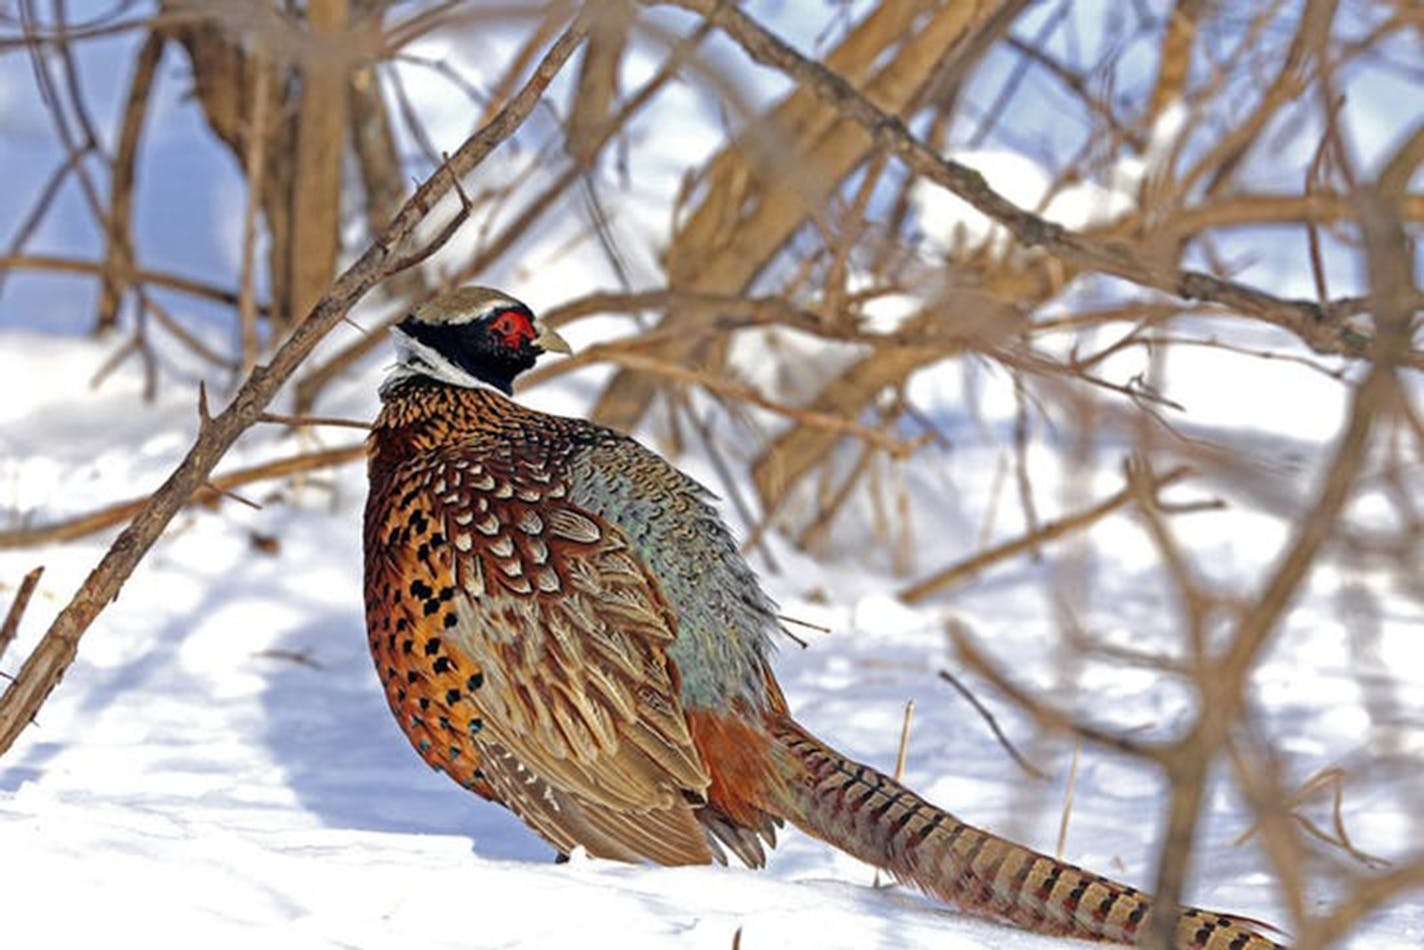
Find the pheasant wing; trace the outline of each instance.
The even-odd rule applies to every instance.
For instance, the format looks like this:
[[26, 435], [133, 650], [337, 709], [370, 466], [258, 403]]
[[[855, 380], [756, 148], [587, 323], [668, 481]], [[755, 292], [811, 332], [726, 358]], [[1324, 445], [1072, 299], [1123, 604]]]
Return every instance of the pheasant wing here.
[[675, 636], [675, 620], [656, 582], [629, 549], [628, 539], [619, 528], [568, 501], [567, 488], [539, 470], [479, 461], [451, 452], [407, 473], [391, 491], [396, 505], [410, 497], [412, 509], [387, 520], [387, 534], [367, 539], [381, 549], [408, 622], [415, 628], [414, 650], [429, 663], [406, 674], [430, 701], [422, 719], [438, 722], [481, 763], [473, 778], [492, 787], [502, 801], [564, 851], [579, 844], [599, 856], [673, 863], [704, 863], [713, 857], [692, 809], [702, 803], [710, 779], [690, 736], [678, 696], [678, 674], [665, 649]]

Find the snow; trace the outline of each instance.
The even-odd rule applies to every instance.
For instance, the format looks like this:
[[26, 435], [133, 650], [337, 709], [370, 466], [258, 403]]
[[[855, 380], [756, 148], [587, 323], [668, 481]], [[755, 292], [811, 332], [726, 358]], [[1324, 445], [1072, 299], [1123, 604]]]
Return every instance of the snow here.
[[[1047, 948], [1063, 944], [965, 917], [901, 888], [873, 887], [873, 870], [788, 828], [767, 869], [636, 867], [585, 859], [555, 866], [551, 850], [513, 818], [423, 767], [389, 716], [367, 653], [360, 601], [361, 465], [243, 491], [261, 510], [229, 502], [183, 512], [83, 640], [75, 665], [0, 766], [0, 922], [12, 946], [399, 947], [594, 946], [728, 948], [739, 929], [744, 947]], [[1073, 744], [1044, 734], [955, 660], [945, 626], [958, 623], [1015, 678], [1095, 723], [1160, 739], [1178, 734], [1195, 712], [1191, 692], [1151, 671], [1067, 655], [1059, 633], [1066, 603], [1089, 636], [1149, 653], [1182, 653], [1170, 590], [1140, 526], [1110, 517], [1073, 546], [1000, 565], [948, 596], [911, 608], [892, 595], [906, 580], [875, 558], [864, 504], [832, 535], [842, 559], [821, 563], [769, 536], [778, 571], [752, 560], [787, 615], [831, 628], [781, 650], [777, 670], [797, 718], [844, 752], [887, 770], [893, 767], [905, 701], [916, 701], [906, 782], [965, 819], [1051, 853], [1055, 845]], [[1255, 677], [1257, 713], [1292, 783], [1338, 763], [1346, 767], [1345, 822], [1360, 849], [1400, 862], [1423, 851], [1424, 606], [1383, 570], [1328, 561], [1315, 571]], [[131, 359], [95, 390], [88, 383], [119, 344], [74, 337], [93, 309], [92, 283], [14, 276], [0, 303], [0, 491], [10, 522], [41, 524], [151, 492], [183, 455], [196, 429], [196, 381], [206, 375], [215, 403], [230, 395], [229, 381], [165, 347], [156, 402], [142, 402], [143, 377]], [[1187, 407], [1173, 422], [1248, 457], [1285, 500], [1272, 508], [1224, 483], [1193, 482], [1182, 497], [1221, 493], [1229, 508], [1173, 519], [1205, 577], [1249, 597], [1290, 531], [1291, 500], [1306, 491], [1342, 418], [1344, 387], [1304, 368], [1202, 348], [1172, 352], [1167, 395]], [[953, 450], [930, 448], [903, 474], [915, 503], [916, 577], [1023, 529], [1017, 506], [996, 479], [1014, 410], [1010, 385], [995, 370], [958, 362], [915, 374], [909, 398], [950, 436]], [[242, 186], [226, 153], [193, 145], [196, 126], [151, 140], [149, 160], [209, 189], [140, 187], [138, 246], [158, 251], [146, 264], [197, 274], [233, 274]], [[1161, 779], [1137, 763], [1088, 746], [1081, 750], [1064, 858], [1138, 886], [1148, 885], [1166, 797]], [[1207, 803], [1189, 898], [1198, 905], [1281, 922], [1285, 916], [1256, 840], [1236, 848], [1249, 811], [1219, 774]], [[718, 142], [718, 117], [698, 97], [675, 85], [664, 113], [679, 152], [631, 148], [635, 200], [619, 206], [615, 222], [649, 273], [685, 160]], [[569, 242], [587, 223], [575, 213], [484, 277], [543, 309], [613, 282], [598, 248]], [[45, 564], [45, 577], [0, 670], [12, 673], [115, 536], [112, 531], [70, 544], [0, 552], [0, 606], [30, 567]], [[1143, 166], [1057, 192], [1044, 213], [1077, 227], [1130, 212], [1139, 182], [1181, 129], [1181, 109], [1166, 113]], [[43, 117], [5, 105], [30, 101], [27, 64], [0, 57], [0, 155], [7, 177], [33, 179], [48, 168]], [[999, 144], [955, 157], [975, 163], [1012, 198], [1031, 208], [1047, 196], [1051, 171], [1023, 153]], [[1029, 460], [1043, 519], [1067, 509], [1071, 437], [1036, 430]], [[752, 376], [765, 391], [794, 399], [843, 355], [777, 330], [789, 372]], [[1424, 906], [1413, 897], [1374, 914], [1347, 945], [1374, 950], [1424, 945]], [[358, 437], [338, 428], [300, 437], [263, 426], [243, 438], [219, 471]], [[937, 241], [996, 239], [953, 199], [919, 192], [922, 225]], [[333, 386], [320, 413], [369, 419], [387, 352]], [[425, 71], [402, 66], [418, 106], [443, 116], [441, 148], [465, 135], [470, 113]], [[1014, 743], [1051, 777], [1034, 781], [1013, 765], [977, 714], [935, 674], [952, 669], [988, 704]], [[542, 410], [585, 413], [606, 369], [574, 373], [523, 397]], [[84, 217], [72, 207], [42, 234], [41, 246], [83, 254]], [[228, 347], [232, 332], [181, 298], [163, 298], [215, 346]], [[498, 154], [474, 188], [505, 181], [536, 158], [531, 150]], [[1122, 445], [1105, 445], [1090, 483], [1095, 496], [1116, 489]], [[568, 338], [582, 346], [630, 329], [628, 320], [599, 319], [570, 326]], [[877, 305], [867, 330], [892, 333], [915, 302], [897, 295]], [[1283, 293], [1309, 279], [1298, 269], [1259, 268], [1243, 277]], [[1318, 909], [1338, 899], [1337, 874], [1313, 873], [1309, 898]], [[1116, 356], [1101, 372], [1121, 382], [1142, 369], [1141, 353]], [[710, 461], [694, 452], [680, 463], [721, 491]], [[0, 221], [18, 217], [22, 188], [0, 189]], [[111, 116], [122, 84], [93, 89], [98, 114]], [[747, 331], [735, 341], [742, 367], [766, 341]], [[453, 250], [425, 265], [437, 271], [477, 237], [471, 225]], [[477, 53], [431, 41], [423, 53], [475, 59]], [[733, 461], [745, 461], [745, 430], [728, 429]], [[162, 107], [193, 118], [164, 81]], [[384, 311], [371, 301], [355, 317], [370, 326]], [[1328, 823], [1326, 799], [1307, 812]], [[748, 89], [763, 102], [776, 85]], [[342, 327], [324, 351], [351, 338]]]
[[[388, 716], [366, 653], [359, 601], [361, 468], [351, 466], [300, 490], [251, 488], [261, 512], [235, 504], [184, 513], [87, 637], [75, 666], [0, 768], [0, 850], [27, 858], [0, 868], [7, 933], [49, 936], [51, 946], [196, 940], [218, 948], [261, 939], [276, 946], [542, 946], [577, 938], [597, 945], [727, 947], [739, 927], [745, 946], [995, 947], [1056, 945], [954, 914], [903, 890], [874, 889], [871, 869], [791, 831], [766, 868], [653, 869], [590, 861], [554, 866], [551, 851], [503, 811], [478, 801], [421, 765]], [[1010, 734], [1052, 779], [1035, 783], [1016, 771], [975, 714], [934, 676], [939, 668], [955, 669], [942, 628], [954, 616], [1027, 684], [1055, 683], [1053, 608], [1041, 591], [1047, 567], [1018, 563], [994, 571], [946, 602], [912, 609], [889, 595], [900, 579], [850, 564], [821, 565], [777, 547], [783, 573], [763, 576], [789, 615], [833, 628], [804, 651], [788, 645], [777, 666], [796, 714], [831, 743], [885, 769], [893, 764], [904, 700], [916, 699], [907, 780], [966, 819], [1052, 850], [1070, 750], [1063, 742], [1034, 736], [1028, 722], [979, 686]], [[13, 509], [41, 522], [146, 491], [179, 457], [194, 426], [192, 390], [173, 383], [152, 407], [139, 403], [140, 375], [131, 366], [94, 393], [74, 385], [98, 367], [104, 346], [9, 330], [0, 351], [0, 374], [13, 398], [0, 401], [0, 478]], [[1359, 754], [1377, 729], [1362, 700], [1340, 619], [1331, 603], [1341, 579], [1322, 570], [1259, 677], [1259, 700], [1300, 776]], [[1137, 764], [1084, 748], [1065, 856], [1139, 885], [1147, 881], [1164, 788]], [[1115, 641], [1169, 650], [1174, 637], [1140, 537], [1127, 521], [1110, 521], [1093, 534], [1097, 594], [1087, 623]], [[1282, 919], [1259, 852], [1229, 843], [1244, 828], [1241, 802], [1221, 791], [1212, 796], [1192, 898], [1205, 906]], [[1076, 683], [1089, 718], [1162, 736], [1184, 724], [1192, 699], [1143, 671], [1097, 666]], [[1349, 828], [1364, 851], [1404, 858], [1419, 835], [1410, 775], [1372, 775], [1346, 798]], [[10, 584], [37, 562], [49, 568], [7, 664], [24, 655], [51, 614], [101, 552], [108, 535], [63, 547], [0, 553], [0, 578]], [[1180, 520], [1193, 550], [1221, 553], [1224, 573], [1260, 568], [1281, 532], [1252, 543], [1267, 515], [1227, 511]], [[1377, 640], [1402, 710], [1424, 703], [1418, 602], [1398, 600], [1381, 613]], [[1404, 948], [1424, 938], [1424, 909], [1407, 903], [1379, 915], [1351, 945]], [[971, 511], [988, 489], [987, 445], [943, 460]], [[293, 438], [267, 430], [245, 438], [224, 469], [297, 449]], [[373, 361], [338, 401], [341, 413], [370, 415], [382, 361]], [[563, 409], [582, 398], [575, 384], [529, 394], [532, 401]], [[949, 562], [969, 541], [932, 545], [925, 562]], [[1424, 745], [1417, 723], [1394, 732], [1417, 757]], [[253, 532], [278, 538], [277, 556], [253, 548]], [[1301, 374], [1297, 386], [1335, 385]]]

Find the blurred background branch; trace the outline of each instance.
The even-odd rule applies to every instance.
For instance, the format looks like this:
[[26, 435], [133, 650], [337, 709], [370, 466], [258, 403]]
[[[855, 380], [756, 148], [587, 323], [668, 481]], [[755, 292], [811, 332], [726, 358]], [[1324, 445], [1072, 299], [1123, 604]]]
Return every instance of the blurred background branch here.
[[[716, 0], [394, 4], [376, 0], [160, 0], [75, 19], [62, 1], [0, 7], [0, 58], [38, 110], [45, 171], [9, 197], [0, 260], [0, 314], [44, 308], [44, 287], [81, 285], [93, 299], [63, 326], [106, 352], [95, 384], [137, 360], [148, 400], [203, 378], [230, 406], [202, 423], [190, 457], [157, 494], [45, 519], [23, 510], [0, 536], [0, 549], [52, 544], [130, 525], [0, 699], [0, 750], [25, 727], [78, 648], [78, 639], [177, 511], [192, 501], [216, 507], [233, 488], [349, 464], [361, 453], [299, 429], [303, 444], [267, 461], [210, 474], [271, 399], [299, 414], [352, 415], [384, 355], [387, 326], [437, 292], [469, 281], [505, 285], [585, 344], [575, 357], [531, 372], [531, 398], [567, 384], [595, 418], [703, 465], [738, 517], [758, 567], [854, 560], [894, 573], [900, 601], [935, 609], [998, 572], [1046, 564], [1041, 583], [1059, 614], [1063, 680], [1031, 687], [965, 627], [951, 626], [956, 660], [1036, 725], [1105, 745], [1166, 776], [1155, 887], [1168, 903], [1182, 894], [1213, 769], [1221, 771], [1247, 811], [1301, 945], [1327, 945], [1420, 881], [1420, 840], [1385, 873], [1368, 868], [1337, 819], [1330, 834], [1298, 820], [1306, 774], [1348, 774], [1337, 762], [1293, 762], [1266, 726], [1256, 682], [1264, 654], [1293, 647], [1284, 630], [1309, 580], [1324, 569], [1346, 577], [1360, 603], [1391, 597], [1424, 606], [1424, 423], [1418, 238], [1424, 223], [1424, 136], [1419, 13], [1412, 3], [1171, 1], [1119, 4], [1091, 19], [1067, 2], [875, 2], [818, 6], [815, 32], [786, 12]], [[1344, 409], [1304, 464], [1273, 465], [1282, 434], [1201, 422], [1182, 392], [1240, 391], [1281, 364], [1315, 375]], [[1108, 643], [1077, 624], [1093, 586], [1086, 540], [1121, 522], [1138, 532], [1167, 615], [1152, 649]], [[1145, 740], [1085, 715], [1080, 663], [1147, 675], [1195, 697], [1170, 734]], [[1283, 525], [1257, 579], [1221, 578], [1192, 525], [1198, 514], [1232, 508]], [[216, 218], [230, 266], [193, 270], [173, 248], [200, 239], [193, 219], [153, 221], [154, 194], [196, 204], [209, 186], [241, 196]], [[967, 438], [988, 443], [992, 487], [965, 504], [947, 471]], [[193, 181], [166, 178], [159, 156], [184, 127], [214, 156]], [[1354, 795], [1396, 761], [1367, 749], [1348, 771]], [[941, 539], [924, 509], [980, 526]], [[1013, 408], [996, 423], [982, 405], [994, 388]], [[321, 341], [350, 309], [360, 333]], [[1404, 87], [1416, 101], [1380, 104], [1378, 90]], [[1336, 884], [1328, 907], [1312, 896], [1320, 878]], [[113, 93], [93, 81], [107, 64]]]

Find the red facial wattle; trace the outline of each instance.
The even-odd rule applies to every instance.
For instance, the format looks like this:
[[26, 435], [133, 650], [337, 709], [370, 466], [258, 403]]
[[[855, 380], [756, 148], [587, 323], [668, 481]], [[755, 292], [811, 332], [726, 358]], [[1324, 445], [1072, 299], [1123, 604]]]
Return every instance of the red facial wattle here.
[[503, 310], [495, 316], [490, 326], [491, 331], [500, 337], [508, 348], [517, 351], [523, 348], [525, 342], [533, 340], [536, 334], [529, 316], [516, 310]]

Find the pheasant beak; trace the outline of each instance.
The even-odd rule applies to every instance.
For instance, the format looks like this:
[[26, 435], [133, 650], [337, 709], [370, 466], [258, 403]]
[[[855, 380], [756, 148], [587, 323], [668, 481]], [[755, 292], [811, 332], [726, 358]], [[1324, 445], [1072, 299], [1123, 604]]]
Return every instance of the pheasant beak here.
[[559, 353], [572, 356], [573, 351], [567, 341], [551, 328], [547, 326], [542, 326], [532, 342], [545, 351]]

